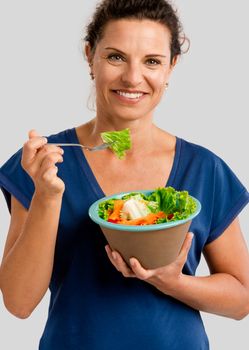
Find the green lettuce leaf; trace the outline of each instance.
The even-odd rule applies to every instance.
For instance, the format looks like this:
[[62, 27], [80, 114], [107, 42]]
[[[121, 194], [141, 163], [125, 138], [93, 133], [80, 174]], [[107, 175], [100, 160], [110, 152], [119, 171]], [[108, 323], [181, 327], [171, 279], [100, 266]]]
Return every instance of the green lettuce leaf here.
[[107, 221], [110, 213], [111, 212], [114, 210], [114, 203], [115, 199], [110, 199], [100, 203], [98, 209], [98, 211], [99, 217]]
[[157, 202], [153, 201], [147, 201], [147, 202], [146, 204], [149, 209], [152, 213], [157, 213], [159, 210], [159, 206]]
[[106, 143], [110, 144], [109, 147], [115, 154], [119, 159], [124, 159], [127, 150], [131, 149], [131, 140], [130, 131], [128, 128], [120, 131], [115, 131], [103, 132], [100, 134], [102, 139], [104, 143]]
[[157, 223], [160, 223], [168, 221], [182, 220], [185, 219], [196, 211], [196, 204], [192, 197], [188, 195], [188, 191], [177, 191], [172, 187], [167, 187], [163, 188], [158, 188], [149, 196], [149, 200], [157, 202], [160, 210], [164, 212], [167, 215], [165, 219], [159, 219]]

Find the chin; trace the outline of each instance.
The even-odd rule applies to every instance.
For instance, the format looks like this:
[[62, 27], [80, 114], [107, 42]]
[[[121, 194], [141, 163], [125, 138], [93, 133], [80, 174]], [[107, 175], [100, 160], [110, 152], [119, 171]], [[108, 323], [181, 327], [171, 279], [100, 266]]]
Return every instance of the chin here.
[[133, 121], [143, 119], [150, 114], [150, 111], [145, 111], [137, 110], [130, 108], [124, 111], [119, 111], [114, 109], [110, 111], [110, 116], [112, 116], [116, 119], [117, 118], [121, 120], [128, 121]]
[[136, 114], [136, 116], [134, 113], [131, 113], [127, 114], [123, 115], [125, 114], [120, 115], [122, 114], [115, 114], [114, 117], [116, 120], [117, 118], [121, 121], [132, 122], [138, 120], [140, 120], [144, 118], [144, 116]]

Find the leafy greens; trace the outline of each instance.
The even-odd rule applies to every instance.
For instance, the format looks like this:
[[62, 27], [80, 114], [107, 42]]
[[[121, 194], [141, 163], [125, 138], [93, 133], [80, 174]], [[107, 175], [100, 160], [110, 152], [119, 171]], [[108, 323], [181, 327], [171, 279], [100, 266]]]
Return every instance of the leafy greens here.
[[102, 139], [104, 143], [108, 143], [110, 148], [115, 154], [119, 159], [124, 159], [127, 150], [131, 149], [131, 140], [130, 131], [128, 128], [120, 131], [113, 131], [103, 132], [100, 134]]
[[[165, 214], [162, 217], [162, 215], [156, 220], [155, 224], [157, 224], [171, 221], [182, 220], [187, 218], [196, 211], [197, 207], [196, 201], [189, 195], [188, 191], [178, 191], [171, 187], [160, 187], [148, 195], [138, 192], [132, 192], [121, 197], [121, 200], [126, 201], [133, 199], [137, 201], [143, 202], [146, 206], [149, 213], [155, 214], [160, 212]], [[114, 212], [115, 203], [118, 199], [113, 198], [108, 200], [104, 201], [99, 204], [99, 216], [103, 219], [108, 221], [109, 216]], [[120, 217], [122, 220], [122, 209], [120, 212]]]

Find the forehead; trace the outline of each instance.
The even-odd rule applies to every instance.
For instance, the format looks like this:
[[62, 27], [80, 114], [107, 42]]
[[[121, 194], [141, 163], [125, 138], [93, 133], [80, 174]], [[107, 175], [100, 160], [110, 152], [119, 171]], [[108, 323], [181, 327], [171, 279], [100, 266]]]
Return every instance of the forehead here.
[[109, 47], [115, 47], [118, 45], [118, 49], [129, 50], [160, 50], [165, 52], [169, 50], [170, 48], [171, 35], [169, 29], [164, 25], [160, 23], [150, 20], [143, 20], [125, 19], [107, 22], [109, 23], [106, 26], [104, 31], [103, 36], [98, 45], [100, 48]]

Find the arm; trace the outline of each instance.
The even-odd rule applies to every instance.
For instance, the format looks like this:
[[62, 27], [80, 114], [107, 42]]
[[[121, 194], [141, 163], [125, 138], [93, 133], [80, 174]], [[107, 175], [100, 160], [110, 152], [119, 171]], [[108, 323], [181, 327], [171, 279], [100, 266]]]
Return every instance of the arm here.
[[[6, 307], [9, 311], [18, 317], [23, 318], [28, 317], [44, 295], [49, 285], [52, 271], [55, 245], [63, 192], [64, 188], [64, 184], [56, 175], [55, 163], [61, 160], [61, 154], [54, 146], [41, 149], [41, 138], [33, 137], [31, 142], [26, 145], [23, 152], [24, 162], [23, 166], [32, 174], [36, 189], [28, 212], [13, 196], [11, 203], [11, 221], [3, 258], [0, 270], [0, 286]], [[32, 157], [32, 162], [28, 162]]]
[[204, 277], [196, 277], [182, 274], [182, 269], [186, 261], [188, 252], [191, 245], [191, 234], [187, 236], [177, 260], [173, 263], [164, 267], [152, 270], [145, 270], [135, 258], [131, 258], [132, 270], [126, 265], [119, 254], [115, 251], [116, 259], [114, 259], [108, 246], [107, 251], [109, 257], [118, 270], [122, 272], [126, 277], [137, 277], [153, 285], [162, 292], [175, 298], [195, 309], [232, 318], [239, 320], [246, 316], [249, 312], [249, 258], [247, 248], [241, 233], [238, 219], [235, 219], [233, 223], [228, 227], [220, 237], [206, 246], [204, 250], [204, 254], [210, 270], [211, 275]]

